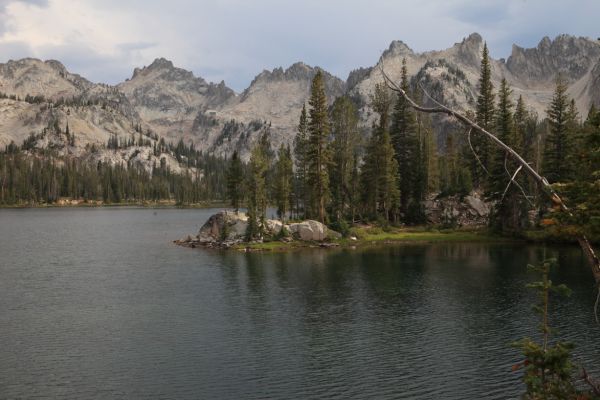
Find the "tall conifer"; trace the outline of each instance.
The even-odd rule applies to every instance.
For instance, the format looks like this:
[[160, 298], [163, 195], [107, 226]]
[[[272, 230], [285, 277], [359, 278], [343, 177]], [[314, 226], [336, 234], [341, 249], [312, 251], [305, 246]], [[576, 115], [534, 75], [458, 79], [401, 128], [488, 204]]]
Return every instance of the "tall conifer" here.
[[543, 170], [544, 174], [551, 183], [567, 179], [569, 178], [572, 172], [569, 164], [569, 158], [572, 148], [573, 138], [570, 131], [575, 115], [574, 108], [569, 113], [569, 100], [567, 94], [567, 85], [563, 78], [558, 77], [554, 94], [550, 105], [547, 111], [548, 124], [549, 128], [545, 141], [543, 161]]
[[310, 185], [311, 195], [311, 214], [318, 218], [322, 224], [326, 222], [326, 205], [330, 198], [328, 168], [331, 158], [328, 145], [330, 130], [325, 89], [322, 72], [318, 70], [312, 82], [309, 102], [310, 108], [309, 113], [308, 130], [309, 134], [308, 147], [309, 166], [308, 173], [308, 180]]
[[[495, 98], [493, 91], [493, 84], [491, 78], [491, 68], [488, 49], [486, 42], [484, 45], [480, 69], [479, 94], [477, 99], [476, 116], [476, 121], [478, 125], [490, 132], [494, 132], [495, 122], [495, 108], [494, 104]], [[487, 140], [482, 134], [475, 132], [471, 138], [473, 147], [484, 167], [489, 170], [491, 159], [490, 145]], [[481, 186], [487, 177], [478, 162], [472, 157], [471, 163], [472, 169], [475, 173], [474, 178], [476, 185]]]

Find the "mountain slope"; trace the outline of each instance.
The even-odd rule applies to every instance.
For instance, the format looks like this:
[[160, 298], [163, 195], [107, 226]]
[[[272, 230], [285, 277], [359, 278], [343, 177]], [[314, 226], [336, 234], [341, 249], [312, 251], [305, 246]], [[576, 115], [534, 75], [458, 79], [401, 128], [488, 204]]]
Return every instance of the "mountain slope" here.
[[[64, 125], [67, 121], [79, 138], [77, 146], [83, 148], [87, 143], [103, 146], [112, 135], [127, 139], [141, 130], [145, 133], [150, 131], [169, 141], [194, 142], [196, 148], [218, 155], [227, 155], [236, 149], [247, 159], [251, 146], [264, 130], [269, 130], [274, 147], [293, 141], [301, 107], [308, 100], [311, 80], [318, 69], [299, 62], [286, 69], [277, 68], [259, 73], [246, 90], [238, 95], [222, 82], [218, 84], [208, 82], [162, 58], [157, 59], [147, 67], [135, 69], [131, 78], [115, 86], [96, 84], [68, 71], [57, 61], [42, 61], [29, 58], [0, 64], [0, 145], [7, 145], [11, 140], [20, 144], [32, 134], [38, 134], [57, 119]], [[368, 102], [376, 84], [382, 82], [381, 68], [394, 80], [400, 80], [402, 59], [406, 58], [409, 75], [415, 84], [423, 87], [436, 99], [464, 111], [474, 109], [483, 41], [479, 34], [474, 33], [447, 49], [417, 53], [401, 41], [393, 41], [374, 66], [353, 70], [345, 82], [323, 70], [329, 102], [346, 93], [359, 105], [362, 127], [369, 128], [374, 117]], [[530, 108], [543, 118], [553, 93], [556, 77], [561, 73], [569, 85], [568, 93], [576, 100], [581, 115], [585, 117], [591, 104], [600, 105], [600, 43], [591, 39], [562, 35], [552, 40], [544, 37], [536, 47], [527, 49], [514, 45], [509, 59], [491, 60], [493, 82], [497, 89], [502, 78], [507, 78], [515, 97], [522, 95]], [[440, 140], [453, 125], [446, 119], [438, 116], [434, 123]]]

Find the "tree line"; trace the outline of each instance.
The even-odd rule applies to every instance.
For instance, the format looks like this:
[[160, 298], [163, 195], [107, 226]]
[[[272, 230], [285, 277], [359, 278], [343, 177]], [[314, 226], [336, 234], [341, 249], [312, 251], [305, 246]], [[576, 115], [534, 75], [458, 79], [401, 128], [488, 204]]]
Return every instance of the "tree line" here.
[[[0, 154], [0, 205], [19, 205], [52, 204], [64, 197], [92, 202], [101, 201], [105, 203], [133, 203], [167, 200], [183, 205], [223, 199], [225, 195], [226, 179], [225, 172], [227, 163], [224, 159], [203, 153], [195, 149], [193, 143], [187, 146], [181, 141], [174, 145], [163, 140], [156, 141], [152, 144], [140, 135], [141, 144], [154, 147], [154, 153], [160, 155], [166, 153], [173, 154], [180, 164], [194, 169], [186, 168], [184, 173], [174, 173], [168, 166], [165, 157], [161, 157], [158, 163], [154, 162], [149, 170], [138, 162], [134, 161], [112, 164], [107, 162], [95, 161], [91, 158], [78, 158], [70, 156], [60, 156], [54, 151], [46, 149], [35, 149], [28, 140], [20, 147], [11, 142]], [[135, 145], [130, 141], [120, 141], [111, 136], [107, 147], [115, 149]], [[68, 134], [68, 127], [63, 134], [67, 135], [67, 144], [74, 134]]]
[[[357, 106], [349, 96], [338, 97], [329, 106], [322, 74], [318, 70], [312, 82], [308, 104], [301, 111], [296, 136], [291, 147], [284, 146], [272, 151], [267, 131], [253, 147], [246, 171], [237, 153], [230, 159], [227, 193], [234, 207], [247, 206], [252, 221], [259, 229], [268, 204], [276, 205], [280, 217], [315, 219], [343, 231], [356, 222], [373, 222], [381, 224], [426, 224], [425, 200], [429, 197], [466, 196], [475, 189], [493, 204], [489, 226], [499, 232], [514, 234], [530, 227], [532, 219], [543, 220], [548, 206], [538, 199], [536, 187], [503, 152], [493, 150], [486, 138], [476, 133], [464, 132], [460, 128], [448, 135], [439, 148], [429, 116], [415, 113], [404, 97], [389, 90], [383, 83], [377, 84], [370, 98], [370, 107], [375, 113], [369, 133], [360, 127]], [[484, 45], [475, 111], [468, 113], [480, 126], [494, 134], [530, 162], [577, 205], [579, 223], [599, 225], [600, 207], [600, 113], [593, 105], [585, 121], [581, 121], [575, 102], [568, 97], [566, 82], [559, 75], [551, 102], [543, 119], [529, 108], [522, 97], [515, 98], [507, 80], [503, 78], [497, 91], [493, 86], [487, 45]], [[417, 82], [408, 80], [406, 60], [402, 62], [400, 87], [420, 102], [424, 94]], [[538, 213], [532, 218], [531, 211]]]

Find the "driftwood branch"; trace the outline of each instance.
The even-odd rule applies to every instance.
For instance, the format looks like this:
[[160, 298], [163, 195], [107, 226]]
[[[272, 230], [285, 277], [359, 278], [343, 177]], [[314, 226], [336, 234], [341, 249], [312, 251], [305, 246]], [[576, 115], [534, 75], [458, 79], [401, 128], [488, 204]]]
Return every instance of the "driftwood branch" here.
[[[418, 104], [408, 96], [406, 92], [399, 86], [386, 74], [381, 62], [380, 69], [386, 84], [389, 89], [401, 95], [413, 109], [419, 112], [435, 114], [444, 114], [454, 118], [466, 126], [470, 128], [470, 131], [478, 132], [483, 135], [497, 147], [504, 151], [534, 180], [541, 190], [551, 201], [555, 205], [570, 216], [574, 216], [571, 211], [561, 198], [550, 185], [546, 178], [541, 175], [514, 150], [494, 135], [483, 128], [463, 114], [456, 111], [444, 105], [433, 99], [431, 100], [438, 106], [434, 107], [425, 107]], [[600, 261], [589, 241], [585, 235], [582, 233], [577, 236], [577, 240], [585, 255], [590, 265], [595, 280], [596, 286], [600, 289]], [[424, 93], [431, 99], [429, 95], [424, 89]]]

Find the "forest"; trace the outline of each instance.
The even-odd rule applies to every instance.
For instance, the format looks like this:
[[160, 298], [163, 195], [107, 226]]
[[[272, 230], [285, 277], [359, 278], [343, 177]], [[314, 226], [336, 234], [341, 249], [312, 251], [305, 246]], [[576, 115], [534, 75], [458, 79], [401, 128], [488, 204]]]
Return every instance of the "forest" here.
[[[46, 149], [42, 150], [32, 147], [35, 138], [28, 138], [21, 147], [11, 143], [0, 154], [0, 205], [26, 205], [55, 204], [62, 198], [76, 199], [95, 204], [132, 204], [154, 203], [163, 201], [183, 205], [204, 203], [225, 197], [225, 160], [201, 152], [195, 149], [193, 144], [185, 145], [180, 141], [175, 145], [165, 142], [163, 138], [146, 139], [140, 134], [138, 139], [132, 138], [126, 141], [120, 140], [114, 135], [109, 139], [105, 148], [115, 150], [135, 146], [150, 146], [156, 156], [167, 153], [172, 154], [179, 162], [202, 172], [191, 173], [189, 167], [184, 174], [172, 172], [162, 156], [158, 164], [154, 163], [150, 171], [135, 162], [117, 164], [65, 156], [58, 156], [55, 151]], [[69, 134], [67, 125], [65, 132], [67, 143], [75, 139], [74, 134]], [[98, 150], [93, 144], [87, 149], [93, 154]]]
[[[329, 108], [321, 73], [317, 73], [312, 83], [309, 103], [302, 110], [293, 147], [281, 147], [276, 152], [271, 149], [267, 131], [253, 149], [244, 180], [239, 172], [243, 170], [236, 153], [230, 161], [228, 176], [228, 196], [234, 209], [244, 204], [259, 228], [268, 204], [276, 205], [279, 216], [316, 219], [344, 233], [356, 222], [375, 223], [383, 227], [427, 224], [425, 201], [428, 197], [465, 196], [473, 190], [480, 191], [493, 206], [489, 226], [493, 231], [510, 235], [519, 235], [530, 229], [541, 226], [557, 238], [572, 236], [573, 230], [583, 230], [597, 240], [600, 228], [600, 113], [593, 105], [583, 120], [573, 100], [568, 97], [566, 83], [558, 75], [554, 93], [545, 115], [541, 116], [530, 110], [522, 97], [515, 98], [505, 78], [497, 90], [493, 87], [487, 46], [483, 48], [476, 110], [466, 113], [474, 121], [513, 149], [546, 177], [550, 183], [572, 206], [572, 216], [553, 210], [551, 204], [539, 194], [539, 189], [529, 176], [519, 174], [520, 168], [505, 152], [494, 149], [486, 137], [457, 126], [439, 149], [433, 133], [431, 117], [414, 111], [404, 96], [393, 92], [384, 82], [378, 84], [370, 99], [375, 116], [368, 136], [361, 134], [356, 106], [349, 97], [339, 97]], [[404, 60], [400, 87], [413, 98], [423, 102], [428, 96], [416, 80], [409, 81]]]

